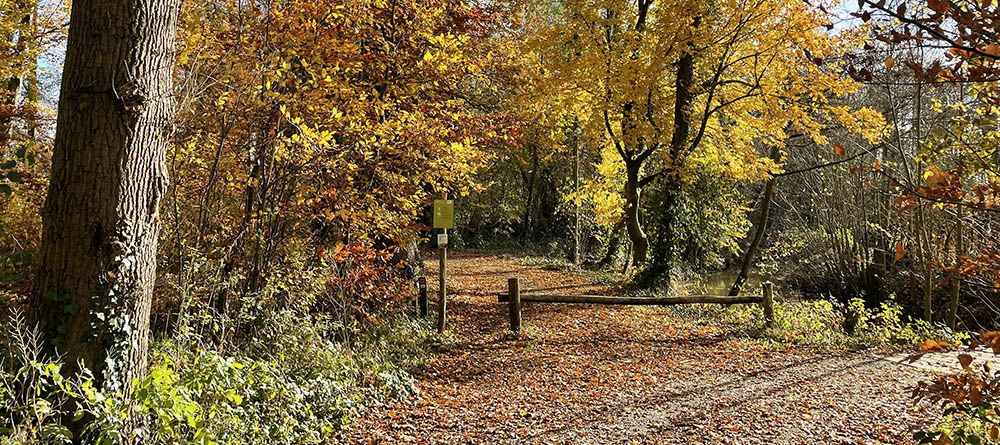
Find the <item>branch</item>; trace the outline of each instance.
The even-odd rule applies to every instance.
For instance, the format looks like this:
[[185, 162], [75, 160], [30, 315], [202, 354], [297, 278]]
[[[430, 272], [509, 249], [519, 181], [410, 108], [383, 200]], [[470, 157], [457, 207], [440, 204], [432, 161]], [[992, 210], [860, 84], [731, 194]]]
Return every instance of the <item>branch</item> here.
[[985, 58], [995, 60], [1000, 60], [1000, 56], [994, 55], [974, 47], [959, 43], [956, 39], [947, 35], [939, 29], [935, 29], [923, 23], [919, 19], [907, 17], [905, 14], [899, 14], [892, 11], [884, 5], [884, 2], [875, 2], [871, 0], [862, 0], [862, 2], [870, 5], [876, 9], [881, 11], [901, 21], [901, 22], [915, 26], [950, 45], [952, 47], [973, 53]]
[[616, 149], [623, 159], [629, 159], [613, 130], [610, 121], [609, 114], [606, 108], [603, 112], [604, 122], [609, 135], [612, 140], [614, 144]]
[[773, 178], [778, 178], [807, 172], [838, 165], [849, 162], [866, 155], [870, 154], [875, 151], [878, 147], [871, 147], [869, 150], [859, 153], [847, 158], [827, 163], [813, 166], [797, 170], [772, 174]]

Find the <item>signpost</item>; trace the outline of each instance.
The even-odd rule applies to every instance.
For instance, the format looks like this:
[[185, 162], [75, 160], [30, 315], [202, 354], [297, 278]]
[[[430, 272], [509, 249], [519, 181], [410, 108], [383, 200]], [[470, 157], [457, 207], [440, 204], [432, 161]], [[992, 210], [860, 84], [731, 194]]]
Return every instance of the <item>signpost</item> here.
[[447, 200], [447, 195], [445, 192], [442, 199], [438, 199], [434, 201], [434, 214], [433, 227], [439, 229], [449, 229], [454, 228], [454, 200]]
[[437, 236], [437, 242], [439, 253], [439, 308], [437, 328], [438, 333], [442, 334], [445, 330], [447, 318], [447, 305], [446, 282], [448, 235], [447, 229], [454, 227], [454, 201], [448, 200], [447, 193], [442, 193], [441, 198], [434, 201], [434, 217], [433, 224], [434, 228], [440, 230]]

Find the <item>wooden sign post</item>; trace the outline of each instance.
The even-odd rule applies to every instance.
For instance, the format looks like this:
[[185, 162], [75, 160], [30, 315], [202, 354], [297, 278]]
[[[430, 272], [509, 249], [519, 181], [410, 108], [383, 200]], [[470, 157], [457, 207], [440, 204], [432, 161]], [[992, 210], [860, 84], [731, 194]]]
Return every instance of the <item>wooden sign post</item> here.
[[454, 227], [454, 201], [448, 200], [447, 193], [442, 193], [441, 199], [435, 200], [434, 205], [434, 228], [440, 230], [437, 236], [437, 242], [439, 253], [439, 310], [437, 324], [437, 330], [439, 334], [443, 333], [445, 329], [447, 320], [447, 303], [446, 282], [448, 235], [448, 229]]

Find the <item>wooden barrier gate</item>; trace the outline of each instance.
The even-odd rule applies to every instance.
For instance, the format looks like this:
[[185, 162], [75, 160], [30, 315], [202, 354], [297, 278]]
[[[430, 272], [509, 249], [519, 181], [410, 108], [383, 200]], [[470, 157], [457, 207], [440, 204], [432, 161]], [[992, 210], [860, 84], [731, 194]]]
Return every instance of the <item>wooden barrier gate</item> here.
[[765, 322], [769, 325], [773, 322], [774, 314], [773, 283], [769, 282], [762, 283], [762, 295], [742, 296], [731, 297], [727, 296], [695, 296], [656, 298], [605, 296], [589, 295], [522, 294], [519, 279], [515, 277], [508, 280], [508, 293], [498, 295], [498, 301], [502, 303], [508, 303], [510, 329], [516, 333], [520, 333], [522, 325], [521, 308], [523, 302], [587, 304], [614, 305], [645, 305], [658, 306], [688, 304], [719, 304], [723, 305], [746, 304], [761, 304], [764, 312]]

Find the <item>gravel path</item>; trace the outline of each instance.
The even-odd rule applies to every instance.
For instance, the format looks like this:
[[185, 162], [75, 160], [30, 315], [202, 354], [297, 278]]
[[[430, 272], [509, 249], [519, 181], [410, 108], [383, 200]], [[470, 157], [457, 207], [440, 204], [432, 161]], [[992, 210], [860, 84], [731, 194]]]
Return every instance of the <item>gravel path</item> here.
[[527, 328], [523, 339], [507, 337], [505, 308], [496, 302], [495, 293], [505, 288], [506, 278], [516, 274], [530, 287], [575, 287], [579, 293], [611, 292], [591, 284], [585, 275], [525, 266], [519, 261], [459, 254], [451, 261], [454, 299], [450, 304], [451, 326], [457, 338], [454, 345], [438, 354], [434, 363], [419, 376], [420, 396], [369, 414], [354, 430], [353, 443], [378, 444], [414, 443], [431, 444], [858, 444], [907, 443], [912, 430], [935, 416], [936, 407], [913, 403], [909, 395], [914, 384], [931, 376], [929, 370], [895, 362], [890, 357], [867, 353], [767, 349], [757, 342], [728, 335], [716, 328], [678, 319], [659, 309], [562, 305], [527, 305], [523, 314]]

